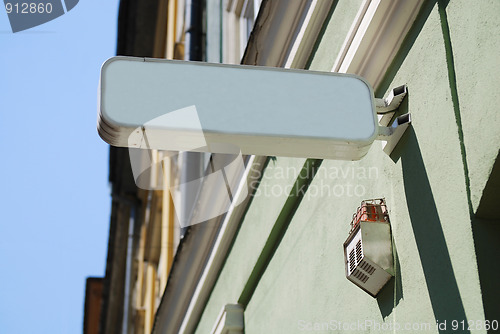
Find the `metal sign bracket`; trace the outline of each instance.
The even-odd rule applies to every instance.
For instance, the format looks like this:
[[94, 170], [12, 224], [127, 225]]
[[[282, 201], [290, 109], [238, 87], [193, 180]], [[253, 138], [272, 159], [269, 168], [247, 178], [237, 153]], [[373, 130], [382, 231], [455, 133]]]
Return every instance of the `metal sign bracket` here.
[[390, 155], [405, 132], [408, 127], [411, 123], [411, 115], [408, 113], [397, 117], [392, 124], [389, 124], [398, 110], [401, 103], [407, 95], [407, 85], [402, 85], [391, 90], [388, 96], [384, 99], [375, 99], [375, 103], [377, 114], [382, 116], [379, 119], [379, 124], [377, 140], [385, 141], [383, 149], [386, 154]]

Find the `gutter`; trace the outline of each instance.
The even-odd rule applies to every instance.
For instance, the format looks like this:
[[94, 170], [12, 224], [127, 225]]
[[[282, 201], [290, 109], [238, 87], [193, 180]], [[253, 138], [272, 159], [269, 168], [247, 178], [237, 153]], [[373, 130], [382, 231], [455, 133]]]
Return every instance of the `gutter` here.
[[124, 299], [123, 308], [122, 333], [127, 334], [128, 332], [129, 317], [130, 301], [130, 292], [131, 270], [133, 253], [133, 244], [134, 232], [136, 209], [136, 205], [131, 205], [130, 208], [129, 226], [128, 230], [127, 245], [126, 263], [125, 276]]
[[186, 26], [185, 35], [185, 46], [186, 46], [184, 58], [185, 60], [196, 61], [203, 61], [203, 20], [204, 0], [187, 0], [185, 10], [185, 22]]
[[134, 233], [136, 225], [136, 219], [138, 216], [140, 201], [134, 197], [130, 198], [121, 196], [115, 193], [111, 193], [112, 201], [115, 201], [122, 205], [130, 207], [129, 216], [129, 220], [127, 237], [126, 248], [125, 278], [123, 291], [124, 295], [123, 300], [123, 313], [121, 331], [122, 333], [127, 334], [129, 330], [128, 328], [129, 322], [129, 312], [131, 307], [130, 302], [131, 278], [132, 272], [131, 272], [133, 256], [134, 237]]
[[[180, 152], [180, 156], [182, 160], [180, 180], [181, 182], [180, 187], [181, 203], [180, 216], [181, 234], [183, 234], [190, 221], [191, 214], [195, 206], [197, 194], [188, 187], [189, 181], [197, 180], [203, 177], [204, 167], [204, 154], [197, 152]], [[190, 61], [203, 61], [203, 14], [204, 0], [187, 0], [185, 10], [185, 23], [186, 27], [185, 34], [185, 50], [184, 59]]]

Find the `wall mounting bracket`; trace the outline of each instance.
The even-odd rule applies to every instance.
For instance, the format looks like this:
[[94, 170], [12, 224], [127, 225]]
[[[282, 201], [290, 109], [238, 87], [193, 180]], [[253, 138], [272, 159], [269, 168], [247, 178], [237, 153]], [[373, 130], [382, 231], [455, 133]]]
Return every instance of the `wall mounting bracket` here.
[[375, 105], [377, 114], [382, 116], [379, 120], [379, 124], [382, 126], [388, 126], [390, 121], [393, 117], [395, 113], [398, 109], [401, 103], [407, 94], [407, 85], [402, 85], [392, 89], [387, 97], [383, 99], [379, 98], [375, 98]]
[[407, 113], [398, 117], [393, 123], [391, 127], [383, 126], [379, 126], [379, 132], [376, 140], [381, 140], [386, 142], [383, 147], [384, 152], [389, 155], [390, 155], [396, 146], [408, 127], [411, 123], [411, 114]]
[[407, 85], [402, 85], [392, 89], [387, 97], [383, 99], [375, 99], [375, 104], [377, 113], [379, 116], [379, 130], [377, 140], [385, 141], [383, 148], [384, 152], [390, 155], [408, 127], [411, 123], [411, 116], [409, 113], [399, 116], [390, 126], [390, 123], [402, 102], [407, 94]]

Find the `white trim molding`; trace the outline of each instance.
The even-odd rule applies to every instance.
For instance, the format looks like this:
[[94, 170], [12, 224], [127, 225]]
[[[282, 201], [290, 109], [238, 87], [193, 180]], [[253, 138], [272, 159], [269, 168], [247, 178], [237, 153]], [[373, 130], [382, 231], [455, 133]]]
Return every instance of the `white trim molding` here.
[[304, 24], [308, 10], [311, 6], [312, 0], [302, 1], [270, 0], [263, 0], [261, 5], [257, 19], [255, 23], [242, 59], [242, 64], [276, 67], [283, 67], [289, 56], [293, 43], [297, 38], [300, 31], [300, 27]]
[[375, 89], [379, 85], [412, 25], [415, 20], [424, 0], [396, 0], [392, 1], [380, 0], [365, 0], [362, 4], [331, 71], [336, 72], [357, 74], [365, 78]]
[[307, 11], [303, 21], [289, 53], [288, 58], [284, 66], [286, 68], [291, 68], [304, 69], [306, 66], [320, 32], [334, 3], [334, 0], [313, 0]]

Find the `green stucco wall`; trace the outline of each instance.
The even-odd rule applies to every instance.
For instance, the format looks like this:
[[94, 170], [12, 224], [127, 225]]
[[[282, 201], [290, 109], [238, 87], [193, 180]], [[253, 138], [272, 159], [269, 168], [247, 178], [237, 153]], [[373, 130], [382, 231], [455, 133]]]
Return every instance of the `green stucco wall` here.
[[273, 226], [287, 198], [287, 194], [281, 190], [291, 185], [297, 176], [296, 171], [300, 171], [305, 159], [280, 158], [276, 163], [271, 161], [262, 176], [262, 182], [267, 184], [260, 187], [249, 210], [245, 216], [229, 256], [222, 271], [197, 329], [197, 333], [207, 333], [212, 327], [224, 304], [237, 302], [256, 263], [259, 255]]
[[336, 55], [339, 53], [350, 28], [363, 1], [361, 0], [351, 0], [349, 1], [335, 1], [328, 21], [328, 25], [325, 26], [316, 46], [316, 49], [311, 58], [309, 68], [312, 70], [331, 71], [334, 64]]
[[[245, 334], [315, 332], [316, 333], [377, 332], [375, 327], [356, 327], [360, 331], [333, 329], [371, 320], [373, 325], [387, 326], [391, 323], [408, 324], [431, 330], [407, 331], [437, 333], [436, 320], [442, 325], [446, 319], [447, 332], [451, 332], [452, 321], [485, 321], [485, 312], [481, 287], [499, 277], [479, 277], [478, 262], [485, 262], [485, 258], [477, 258], [475, 242], [487, 241], [491, 252], [499, 250], [492, 244], [499, 239], [487, 231], [498, 233], [498, 227], [482, 232], [488, 236], [480, 240], [474, 228], [474, 215], [498, 152], [500, 140], [500, 122], [497, 109], [500, 71], [498, 64], [500, 27], [498, 19], [500, 1], [471, 1], [458, 0], [445, 3], [426, 2], [381, 86], [377, 88], [377, 96], [384, 95], [392, 87], [407, 83], [409, 94], [399, 111], [412, 113], [413, 123], [391, 157], [382, 152], [381, 143], [375, 143], [366, 157], [357, 162], [324, 160], [288, 224], [285, 232], [246, 306], [245, 315]], [[254, 199], [244, 219], [228, 258], [211, 295], [197, 329], [197, 333], [209, 333], [223, 305], [238, 302], [275, 222], [282, 213], [287, 197], [283, 189], [295, 182], [305, 160], [279, 157], [268, 165], [260, 186], [261, 195]], [[386, 197], [391, 220], [396, 260], [396, 275], [375, 299], [347, 280], [344, 273], [343, 243], [347, 236], [351, 217], [363, 199]], [[332, 14], [311, 62], [311, 69], [329, 71], [347, 31], [340, 31], [352, 20], [361, 1], [340, 1]], [[491, 306], [486, 312], [490, 316], [498, 316]]]
[[473, 6], [467, 1], [452, 1], [446, 8], [447, 18], [449, 25], [450, 35], [456, 80], [456, 87], [458, 94], [458, 107], [462, 120], [473, 210], [477, 209], [484, 188], [500, 146], [500, 113], [497, 106], [500, 100], [500, 88], [498, 84], [500, 76], [500, 40], [499, 36], [500, 24], [498, 17], [500, 12], [500, 1], [493, 0], [489, 1], [480, 1]]

